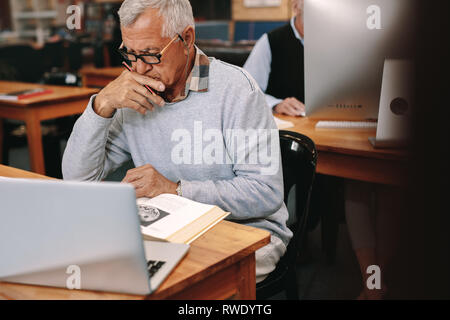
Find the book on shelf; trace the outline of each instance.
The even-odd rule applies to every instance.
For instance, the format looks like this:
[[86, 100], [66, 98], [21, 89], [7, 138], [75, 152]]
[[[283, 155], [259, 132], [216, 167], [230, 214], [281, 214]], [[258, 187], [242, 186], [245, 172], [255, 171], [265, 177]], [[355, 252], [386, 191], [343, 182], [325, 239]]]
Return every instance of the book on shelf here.
[[189, 244], [225, 218], [230, 213], [224, 211], [217, 206], [205, 204], [172, 194], [162, 194], [153, 198], [138, 198], [137, 203], [141, 226], [141, 230], [144, 240], [159, 241], [164, 241], [176, 243], [184, 243]]
[[43, 95], [49, 94], [53, 92], [51, 89], [41, 88], [32, 88], [34, 89], [29, 89], [18, 91], [6, 93], [0, 93], [0, 100], [16, 101], [20, 100], [27, 99]]

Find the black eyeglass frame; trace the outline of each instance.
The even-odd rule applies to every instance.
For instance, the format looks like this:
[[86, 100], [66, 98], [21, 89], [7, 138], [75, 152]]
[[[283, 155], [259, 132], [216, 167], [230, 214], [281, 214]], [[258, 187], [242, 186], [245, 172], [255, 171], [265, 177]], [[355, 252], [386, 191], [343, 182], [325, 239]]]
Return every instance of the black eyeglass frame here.
[[[121, 46], [117, 49], [121, 56], [128, 61], [133, 62], [137, 62], [138, 60], [139, 59], [145, 63], [151, 65], [153, 65], [161, 63], [161, 58], [163, 55], [164, 51], [166, 51], [173, 42], [178, 39], [182, 41], [184, 41], [181, 35], [177, 34], [159, 53], [153, 53], [143, 54], [141, 55], [128, 52], [124, 49], [123, 50], [124, 45], [122, 41]], [[154, 57], [158, 59], [158, 62], [149, 62], [145, 61], [145, 57], [150, 57], [148, 56]], [[129, 55], [130, 55], [134, 56], [134, 60], [129, 60]]]

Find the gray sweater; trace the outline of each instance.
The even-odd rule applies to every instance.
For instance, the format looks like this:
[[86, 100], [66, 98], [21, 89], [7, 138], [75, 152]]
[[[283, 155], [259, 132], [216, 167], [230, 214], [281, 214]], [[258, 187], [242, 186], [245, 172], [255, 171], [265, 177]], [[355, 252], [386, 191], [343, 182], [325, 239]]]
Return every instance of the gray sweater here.
[[278, 134], [272, 114], [266, 106], [265, 97], [252, 77], [243, 69], [211, 58], [209, 73], [208, 92], [190, 92], [187, 98], [179, 102], [169, 104], [142, 115], [131, 109], [119, 109], [110, 120], [97, 115], [92, 109], [93, 97], [84, 112], [75, 125], [64, 154], [62, 166], [64, 180], [101, 180], [126, 161], [132, 159], [136, 167], [150, 164], [163, 175], [174, 182], [180, 181], [183, 196], [192, 200], [215, 205], [231, 213], [226, 219], [236, 222], [264, 229], [278, 237], [287, 245], [293, 233], [285, 226], [288, 215], [283, 199], [283, 184]]

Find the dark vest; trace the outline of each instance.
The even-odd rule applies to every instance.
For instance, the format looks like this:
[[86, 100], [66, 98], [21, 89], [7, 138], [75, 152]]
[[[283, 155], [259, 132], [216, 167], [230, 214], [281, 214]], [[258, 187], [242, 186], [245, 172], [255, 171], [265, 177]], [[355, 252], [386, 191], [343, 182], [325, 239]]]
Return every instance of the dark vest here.
[[295, 36], [290, 23], [287, 24], [268, 33], [268, 38], [272, 55], [271, 70], [266, 93], [280, 99], [284, 99], [290, 97], [294, 97], [304, 103], [304, 49], [302, 43]]

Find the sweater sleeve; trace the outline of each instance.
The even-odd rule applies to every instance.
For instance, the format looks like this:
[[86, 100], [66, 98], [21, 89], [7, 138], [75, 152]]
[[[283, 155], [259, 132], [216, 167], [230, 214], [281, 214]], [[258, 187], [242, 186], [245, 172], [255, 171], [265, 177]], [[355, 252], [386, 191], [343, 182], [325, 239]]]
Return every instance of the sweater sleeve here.
[[233, 178], [225, 180], [211, 181], [189, 181], [181, 180], [181, 189], [184, 196], [196, 201], [217, 205], [224, 210], [231, 212], [230, 219], [235, 220], [246, 220], [266, 218], [279, 210], [283, 203], [283, 187], [279, 135], [272, 115], [266, 103], [264, 95], [255, 82], [247, 72], [240, 70], [246, 78], [245, 83], [241, 83], [233, 87], [233, 92], [227, 93], [223, 125], [223, 132], [225, 144], [225, 153], [229, 156], [234, 174]]
[[126, 139], [122, 127], [122, 111], [118, 109], [112, 118], [104, 118], [96, 114], [93, 108], [93, 102], [96, 96], [95, 94], [91, 99], [87, 107], [81, 117], [77, 120], [67, 144], [63, 158], [62, 166], [63, 178], [66, 180], [90, 180], [92, 181], [104, 179], [108, 174], [116, 169], [131, 158], [127, 145]]

